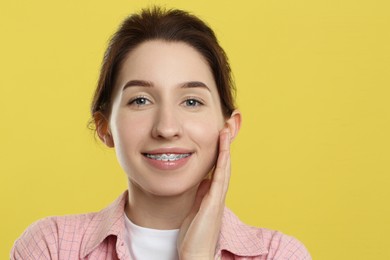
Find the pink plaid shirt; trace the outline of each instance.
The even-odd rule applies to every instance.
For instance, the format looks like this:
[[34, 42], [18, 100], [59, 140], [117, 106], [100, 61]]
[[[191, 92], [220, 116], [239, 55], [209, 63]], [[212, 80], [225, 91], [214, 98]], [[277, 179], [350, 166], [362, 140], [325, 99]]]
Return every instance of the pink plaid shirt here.
[[[125, 242], [125, 217], [124, 210], [127, 197], [127, 191], [114, 202], [100, 212], [87, 214], [45, 218], [36, 222], [29, 227], [15, 243], [11, 253], [11, 259], [81, 259], [130, 259], [130, 254]], [[250, 259], [265, 260], [288, 259], [307, 260], [311, 258], [304, 245], [294, 238], [283, 234], [279, 232], [261, 228], [250, 227], [242, 223], [227, 207], [224, 213], [220, 236], [215, 255], [215, 259]]]

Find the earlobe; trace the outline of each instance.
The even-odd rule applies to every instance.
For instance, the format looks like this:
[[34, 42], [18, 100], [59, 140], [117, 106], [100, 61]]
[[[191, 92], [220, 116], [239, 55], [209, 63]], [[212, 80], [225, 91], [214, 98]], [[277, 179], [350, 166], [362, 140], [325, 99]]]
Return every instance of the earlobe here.
[[239, 131], [241, 126], [242, 118], [240, 111], [237, 108], [236, 111], [235, 109], [228, 120], [226, 120], [225, 126], [229, 128], [231, 139], [231, 141], [233, 141], [237, 135]]
[[114, 147], [114, 144], [112, 136], [109, 129], [109, 125], [108, 121], [104, 115], [100, 112], [96, 112], [93, 117], [94, 117], [95, 124], [96, 128], [96, 131], [101, 141], [111, 148]]

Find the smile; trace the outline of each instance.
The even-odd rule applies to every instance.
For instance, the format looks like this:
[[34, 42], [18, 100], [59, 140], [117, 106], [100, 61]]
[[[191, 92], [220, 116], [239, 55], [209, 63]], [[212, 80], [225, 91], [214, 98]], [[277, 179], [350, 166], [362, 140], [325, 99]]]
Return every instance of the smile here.
[[162, 161], [175, 161], [179, 160], [183, 158], [185, 158], [191, 155], [192, 154], [186, 153], [184, 154], [145, 154], [145, 156], [151, 159]]

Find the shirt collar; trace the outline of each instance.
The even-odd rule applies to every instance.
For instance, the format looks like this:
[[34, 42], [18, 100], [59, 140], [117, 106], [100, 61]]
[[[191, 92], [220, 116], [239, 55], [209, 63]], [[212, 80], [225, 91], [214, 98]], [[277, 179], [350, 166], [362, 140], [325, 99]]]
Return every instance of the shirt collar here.
[[[216, 251], [218, 255], [223, 251], [228, 251], [239, 256], [257, 256], [269, 253], [268, 252], [263, 243], [262, 233], [256, 228], [248, 226], [240, 221], [236, 215], [227, 208], [225, 208], [221, 227], [221, 231]], [[83, 240], [81, 247], [82, 249], [81, 254], [84, 259], [89, 254], [110, 235], [118, 236], [123, 242], [125, 229], [124, 214], [128, 193], [126, 190], [122, 195], [106, 208], [99, 212], [92, 215], [89, 224], [85, 233], [85, 236], [91, 238], [89, 239]]]
[[84, 236], [90, 238], [82, 241], [84, 242], [81, 246], [81, 254], [83, 258], [90, 254], [93, 250], [109, 236], [112, 235], [119, 237], [123, 242], [125, 228], [124, 217], [124, 212], [128, 194], [126, 190], [122, 195], [106, 208], [97, 213], [93, 214], [89, 222]]

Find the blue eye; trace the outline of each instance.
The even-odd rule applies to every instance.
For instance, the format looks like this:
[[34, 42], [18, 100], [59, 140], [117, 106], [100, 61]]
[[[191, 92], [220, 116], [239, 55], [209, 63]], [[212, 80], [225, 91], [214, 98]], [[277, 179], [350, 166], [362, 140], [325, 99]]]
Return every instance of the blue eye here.
[[138, 105], [142, 105], [146, 104], [147, 100], [144, 98], [136, 98], [138, 99], [134, 100], [134, 103]]
[[135, 98], [131, 100], [130, 100], [128, 104], [131, 105], [141, 106], [149, 104], [150, 102], [147, 98], [143, 97], [137, 97]]
[[203, 103], [195, 99], [191, 98], [184, 101], [185, 105], [185, 106], [192, 107], [200, 106], [204, 104]]

